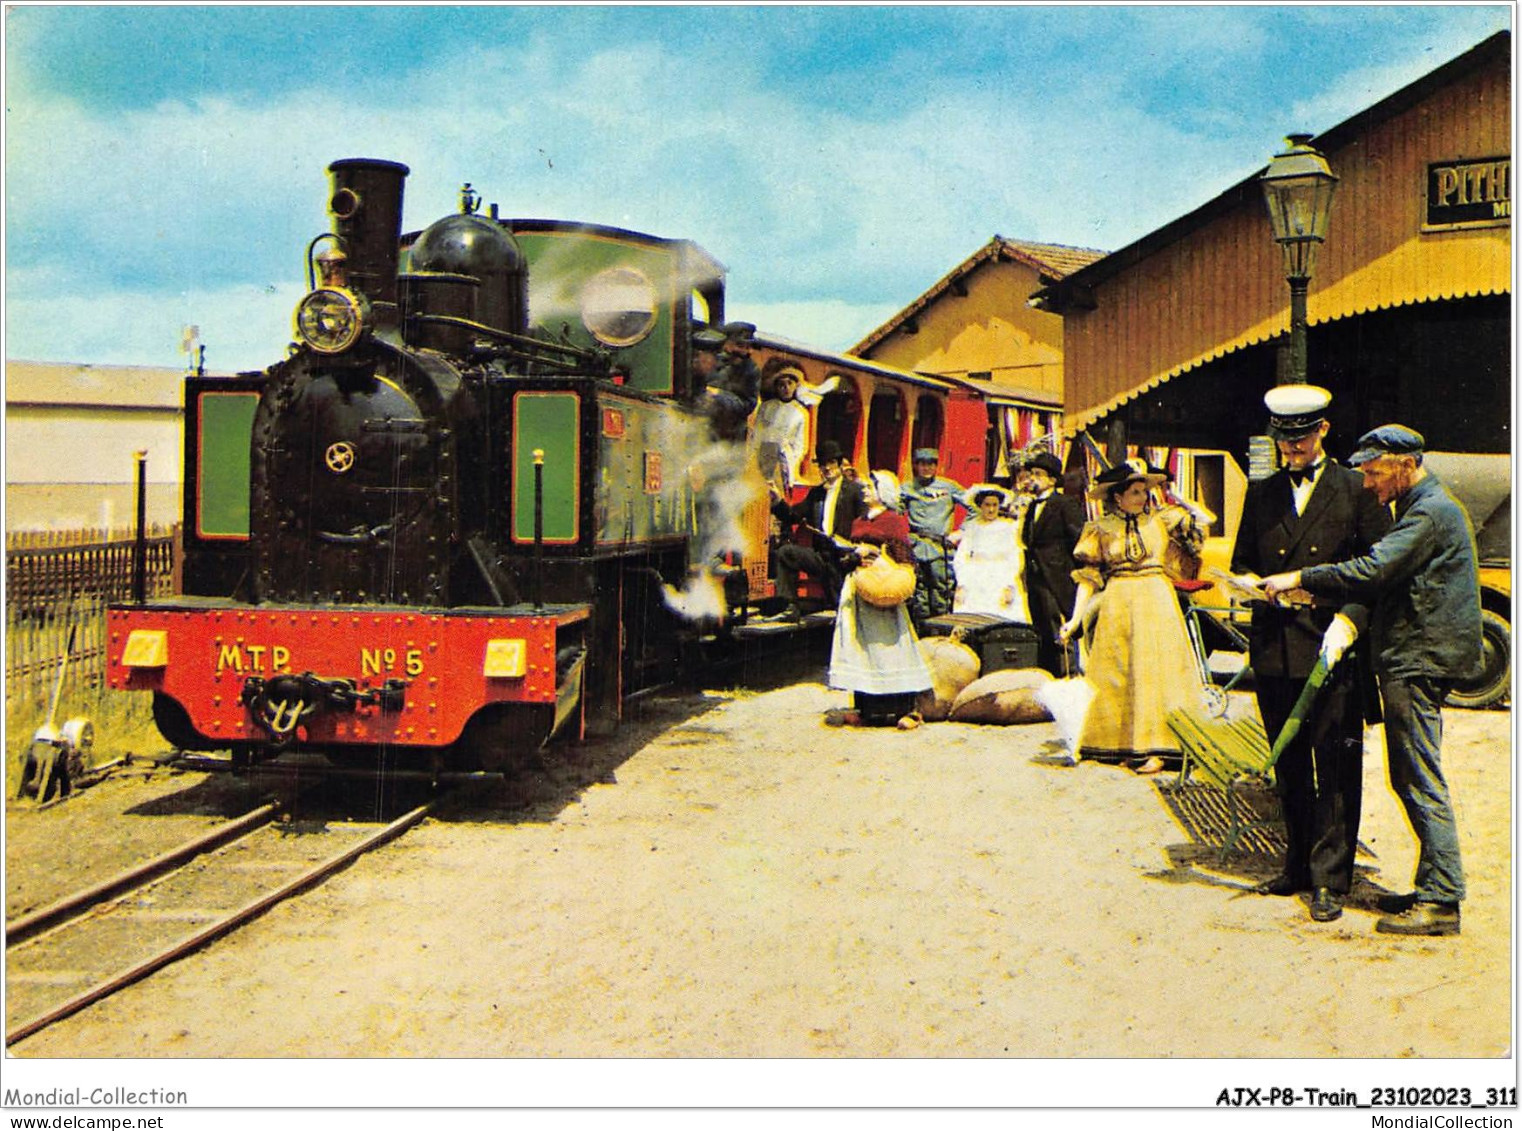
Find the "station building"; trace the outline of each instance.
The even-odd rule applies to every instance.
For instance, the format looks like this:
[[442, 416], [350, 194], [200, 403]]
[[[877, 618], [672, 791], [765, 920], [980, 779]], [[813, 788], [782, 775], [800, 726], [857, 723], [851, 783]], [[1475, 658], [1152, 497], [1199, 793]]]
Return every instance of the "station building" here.
[[[1380, 424], [1397, 421], [1422, 431], [1432, 451], [1509, 454], [1512, 442], [1511, 239], [1511, 36], [1502, 31], [1396, 93], [1311, 139], [1338, 178], [1326, 242], [1317, 252], [1308, 293], [1308, 380], [1334, 393], [1328, 449], [1339, 459], [1351, 453], [1358, 435]], [[1230, 535], [1246, 475], [1268, 474], [1276, 457], [1272, 445], [1254, 438], [1265, 428], [1262, 395], [1288, 373], [1289, 290], [1265, 206], [1260, 170], [1186, 215], [1043, 288], [1034, 301], [1063, 320], [1065, 434], [1095, 441], [1076, 450], [1144, 450], [1185, 469], [1184, 481], [1223, 518], [1222, 534]], [[1267, 466], [1251, 466], [1249, 452], [1261, 453]]]
[[1065, 451], [1060, 429], [1064, 399], [1063, 322], [1057, 314], [1030, 306], [1031, 296], [1105, 256], [1098, 250], [1009, 239], [996, 235], [853, 348], [850, 353], [898, 368], [943, 379], [955, 389], [948, 399], [950, 412], [976, 414], [989, 437], [980, 469], [946, 467], [945, 472], [963, 483], [1008, 474], [1012, 454], [1038, 447]]

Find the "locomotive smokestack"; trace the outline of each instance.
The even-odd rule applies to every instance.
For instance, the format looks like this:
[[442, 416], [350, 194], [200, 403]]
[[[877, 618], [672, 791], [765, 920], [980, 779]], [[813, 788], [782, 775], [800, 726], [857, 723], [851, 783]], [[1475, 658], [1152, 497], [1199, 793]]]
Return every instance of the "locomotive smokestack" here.
[[333, 184], [328, 209], [332, 216], [334, 233], [342, 239], [347, 256], [348, 284], [375, 305], [389, 304], [376, 312], [384, 321], [396, 321], [398, 248], [401, 230], [404, 181], [410, 170], [404, 164], [376, 159], [352, 158], [335, 161], [327, 167]]

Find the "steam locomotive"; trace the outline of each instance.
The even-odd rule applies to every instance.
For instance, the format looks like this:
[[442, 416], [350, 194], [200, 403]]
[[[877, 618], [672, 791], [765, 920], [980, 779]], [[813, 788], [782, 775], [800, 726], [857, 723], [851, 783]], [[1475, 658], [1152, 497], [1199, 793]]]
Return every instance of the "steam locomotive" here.
[[302, 749], [361, 764], [391, 755], [437, 769], [495, 769], [558, 731], [616, 722], [627, 693], [672, 674], [682, 628], [665, 595], [692, 571], [708, 426], [692, 406], [690, 351], [693, 331], [723, 320], [724, 267], [694, 244], [597, 225], [502, 218], [467, 184], [458, 211], [413, 234], [400, 231], [406, 165], [348, 158], [329, 165], [331, 229], [306, 246], [309, 292], [298, 302], [289, 356], [261, 372], [185, 380], [182, 594], [111, 608], [107, 676], [113, 688], [152, 691], [156, 724], [182, 750], [231, 749], [235, 766]]

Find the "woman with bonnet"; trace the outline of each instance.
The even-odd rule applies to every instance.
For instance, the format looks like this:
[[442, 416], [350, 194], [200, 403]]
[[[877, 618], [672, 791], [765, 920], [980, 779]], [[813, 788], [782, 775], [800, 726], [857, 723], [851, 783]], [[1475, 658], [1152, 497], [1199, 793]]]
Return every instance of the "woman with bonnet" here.
[[853, 710], [836, 716], [832, 721], [853, 725], [896, 725], [901, 729], [912, 729], [921, 723], [914, 706], [919, 693], [931, 687], [931, 673], [922, 657], [906, 604], [915, 582], [908, 520], [895, 510], [899, 497], [897, 479], [890, 472], [878, 470], [863, 478], [865, 513], [853, 521], [849, 537], [861, 562], [846, 579], [841, 591], [828, 674], [829, 687], [853, 691]]
[[1058, 633], [1064, 644], [1078, 632], [1092, 609], [1096, 612], [1085, 675], [1095, 692], [1079, 742], [1079, 757], [1125, 762], [1139, 773], [1156, 773], [1181, 756], [1180, 745], [1166, 725], [1166, 714], [1175, 707], [1199, 704], [1203, 688], [1176, 594], [1163, 563], [1171, 541], [1197, 557], [1210, 517], [1194, 506], [1175, 504], [1154, 505], [1153, 491], [1168, 482], [1167, 474], [1133, 457], [1099, 475], [1088, 495], [1105, 503], [1106, 515], [1085, 526], [1074, 551], [1077, 592], [1072, 615]]

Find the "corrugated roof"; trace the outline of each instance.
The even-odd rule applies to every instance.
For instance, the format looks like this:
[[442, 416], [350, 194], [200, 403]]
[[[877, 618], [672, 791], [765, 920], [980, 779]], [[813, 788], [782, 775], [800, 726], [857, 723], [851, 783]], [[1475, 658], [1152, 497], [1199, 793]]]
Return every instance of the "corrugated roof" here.
[[1008, 239], [997, 235], [954, 268], [891, 319], [874, 331], [848, 352], [860, 354], [871, 349], [904, 323], [933, 303], [959, 280], [984, 263], [1003, 260], [1023, 263], [1035, 269], [1042, 280], [1057, 282], [1088, 265], [1105, 257], [1107, 253], [1099, 250]]
[[183, 401], [182, 385], [186, 374], [180, 369], [159, 367], [22, 361], [5, 362], [5, 399], [7, 405], [69, 406], [138, 409], [180, 409]]

